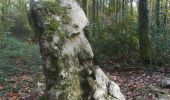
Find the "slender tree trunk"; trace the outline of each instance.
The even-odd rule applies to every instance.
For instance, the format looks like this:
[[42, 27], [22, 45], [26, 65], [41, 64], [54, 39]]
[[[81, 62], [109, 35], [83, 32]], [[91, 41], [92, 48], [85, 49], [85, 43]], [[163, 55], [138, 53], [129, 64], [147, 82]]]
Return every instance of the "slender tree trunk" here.
[[116, 4], [115, 2], [116, 6], [115, 5], [116, 9], [116, 17], [115, 22], [117, 27], [118, 14], [118, 5], [117, 7], [119, 0], [116, 0]]
[[105, 22], [104, 24], [105, 20], [105, 0], [103, 0], [102, 5], [103, 6], [102, 13], [103, 11], [102, 19], [103, 21], [102, 20], [103, 26], [104, 28], [105, 26]]
[[96, 0], [93, 0], [93, 20], [96, 20], [96, 16], [97, 18], [96, 14], [97, 8], [96, 4]]
[[164, 25], [164, 29], [163, 29], [166, 34], [167, 23], [168, 11], [168, 0], [166, 0], [165, 7], [164, 19], [163, 20]]
[[156, 0], [155, 10], [156, 20], [156, 33], [160, 33], [160, 0]]
[[87, 12], [88, 14], [87, 10], [88, 11], [87, 7], [88, 9], [87, 4], [88, 0], [84, 0], [82, 1], [83, 3], [83, 9], [87, 17]]
[[139, 41], [140, 51], [139, 49], [140, 53], [140, 56], [141, 60], [144, 64], [148, 64], [151, 63], [151, 50], [149, 37], [148, 30], [148, 25], [149, 21], [148, 16], [147, 1], [148, 0], [139, 0]]
[[92, 14], [93, 12], [93, 19], [92, 17], [94, 25], [93, 30], [93, 37], [97, 36], [96, 35], [96, 31], [97, 27], [96, 29], [97, 17], [97, 0], [93, 0], [93, 9]]
[[35, 1], [36, 0], [30, 0], [30, 9], [32, 7]]
[[130, 0], [131, 3], [130, 8], [130, 12], [133, 17], [134, 12], [133, 14], [133, 0]]

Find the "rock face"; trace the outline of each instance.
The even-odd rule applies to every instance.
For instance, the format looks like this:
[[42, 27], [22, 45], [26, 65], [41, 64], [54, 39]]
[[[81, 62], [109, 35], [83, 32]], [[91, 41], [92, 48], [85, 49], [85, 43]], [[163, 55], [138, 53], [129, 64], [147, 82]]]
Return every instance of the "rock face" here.
[[46, 79], [46, 99], [49, 100], [125, 100], [124, 97], [120, 91], [119, 86], [114, 82], [109, 80], [102, 70], [98, 67], [93, 66], [92, 61], [93, 57], [93, 53], [90, 45], [83, 32], [84, 27], [89, 23], [83, 11], [77, 3], [73, 0], [52, 0], [50, 1], [45, 1], [41, 2], [41, 1], [37, 2], [31, 7], [30, 14], [32, 25], [39, 39], [39, 44], [43, 62], [44, 72]]
[[163, 80], [162, 81], [160, 85], [161, 87], [166, 88], [170, 88], [170, 78], [167, 78]]
[[[95, 90], [94, 96], [95, 100], [125, 100], [125, 99], [123, 95], [120, 91], [120, 89], [118, 85], [114, 82], [108, 79], [108, 78], [104, 73], [98, 66], [95, 70], [96, 83], [95, 86], [96, 85], [94, 90]], [[94, 85], [92, 86], [94, 87]]]

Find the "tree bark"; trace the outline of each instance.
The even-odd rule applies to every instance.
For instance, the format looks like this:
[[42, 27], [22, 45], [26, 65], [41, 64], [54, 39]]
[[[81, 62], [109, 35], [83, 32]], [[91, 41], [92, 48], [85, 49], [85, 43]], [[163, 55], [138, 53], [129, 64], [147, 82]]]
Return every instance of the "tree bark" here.
[[88, 15], [88, 11], [87, 13], [88, 9], [87, 4], [88, 1], [87, 0], [83, 0], [83, 9], [86, 15], [87, 17]]
[[156, 33], [160, 33], [160, 28], [161, 30], [160, 23], [160, 0], [156, 0], [155, 10], [156, 20]]
[[147, 1], [148, 0], [139, 0], [139, 9], [138, 7], [139, 11], [139, 41], [140, 51], [139, 49], [140, 53], [140, 57], [142, 62], [146, 64], [150, 64], [151, 62], [151, 50], [149, 36], [148, 29], [148, 25], [149, 21], [148, 16]]
[[97, 17], [98, 19], [97, 12], [97, 0], [93, 0], [93, 4], [92, 2], [93, 7], [92, 11], [93, 15], [93, 19], [92, 17], [93, 23], [93, 39], [95, 37], [97, 32], [96, 33], [97, 29], [96, 26], [97, 28]]

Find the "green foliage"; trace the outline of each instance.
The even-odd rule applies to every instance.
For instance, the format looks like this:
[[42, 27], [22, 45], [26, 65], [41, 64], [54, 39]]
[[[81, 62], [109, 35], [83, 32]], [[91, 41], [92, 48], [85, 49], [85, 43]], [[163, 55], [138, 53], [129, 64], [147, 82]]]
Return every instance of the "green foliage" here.
[[[1, 55], [0, 57], [1, 59], [6, 58], [19, 58], [24, 56], [25, 57], [29, 57], [33, 56], [30, 54], [35, 53], [32, 51], [36, 51], [34, 50], [36, 49], [29, 46], [28, 45], [28, 44], [20, 42], [17, 40], [11, 37], [4, 37], [0, 45], [0, 55]], [[26, 51], [28, 52], [25, 52]]]
[[2, 33], [2, 29], [3, 31], [4, 32], [11, 32], [16, 35], [26, 35], [31, 33], [32, 32], [28, 22], [27, 11], [26, 13], [27, 9], [27, 5], [26, 7], [27, 0], [4, 0], [0, 1], [0, 10], [1, 10], [0, 14], [2, 15], [0, 21], [1, 24], [0, 29]]
[[113, 14], [113, 13], [117, 13], [121, 11], [122, 2], [120, 1], [115, 2], [114, 0], [111, 0], [109, 4], [109, 6], [110, 7], [106, 8], [105, 13], [108, 17], [109, 16]]
[[15, 76], [19, 75], [19, 76], [23, 74], [30, 74], [30, 75], [34, 73], [40, 72], [40, 67], [42, 64], [40, 55], [38, 46], [36, 45], [29, 45], [26, 43], [24, 43], [21, 41], [16, 40], [14, 37], [6, 37], [4, 36], [0, 44], [0, 84], [5, 83], [3, 82], [8, 83], [4, 88], [1, 92], [0, 90], [0, 96], [4, 96], [7, 93], [11, 91], [13, 91], [14, 88], [16, 92], [19, 87], [18, 86], [14, 87], [11, 85], [10, 80], [10, 76], [11, 78], [14, 74]]
[[8, 26], [9, 30], [7, 31], [13, 32], [11, 33], [17, 36], [20, 36], [18, 35], [23, 36], [27, 36], [33, 33], [28, 21], [27, 16], [28, 15], [17, 15], [13, 17], [9, 23], [12, 23]]
[[4, 94], [6, 94], [11, 91], [13, 87], [12, 84], [8, 84], [3, 90], [3, 91], [0, 92], [0, 96], [4, 96]]
[[48, 16], [45, 20], [50, 23], [48, 24], [46, 29], [50, 30], [54, 32], [54, 31], [58, 30], [59, 24], [59, 23], [56, 19], [49, 17]]
[[45, 96], [41, 96], [40, 98], [39, 96], [39, 100], [46, 100]]
[[[128, 55], [131, 53], [136, 54], [138, 54], [138, 35], [137, 30], [138, 32], [138, 27], [137, 19], [129, 14], [124, 18], [124, 19], [120, 21], [116, 24], [114, 24], [114, 23], [105, 27], [101, 27], [100, 25], [96, 24], [92, 24], [88, 27], [87, 28], [88, 32], [87, 33], [89, 34], [86, 34], [92, 45], [95, 57], [96, 60], [99, 61], [107, 57], [114, 57], [120, 54]], [[94, 28], [95, 27], [97, 35], [94, 35], [93, 31], [92, 31]], [[137, 56], [139, 55], [135, 55]]]
[[38, 48], [38, 46], [34, 45], [29, 45], [25, 43], [23, 43], [11, 37], [4, 37], [0, 45], [0, 76], [1, 83], [3, 79], [4, 80], [5, 77], [10, 76], [14, 74], [18, 74], [22, 71], [17, 67], [22, 66], [23, 70], [22, 72], [26, 72], [30, 70], [34, 71], [38, 70], [40, 65], [41, 65], [41, 61], [40, 54]]

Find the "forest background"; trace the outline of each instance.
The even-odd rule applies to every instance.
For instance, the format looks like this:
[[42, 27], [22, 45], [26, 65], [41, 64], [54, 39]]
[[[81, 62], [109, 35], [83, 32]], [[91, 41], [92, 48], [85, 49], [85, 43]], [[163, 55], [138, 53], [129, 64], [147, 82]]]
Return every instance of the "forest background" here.
[[[163, 67], [169, 68], [170, 62], [170, 0], [77, 0], [77, 1], [83, 9], [85, 13], [89, 20], [89, 24], [85, 30], [85, 34], [92, 46], [95, 55], [94, 62], [102, 67], [113, 68], [123, 68], [127, 69], [134, 68], [141, 68], [146, 67], [156, 69]], [[13, 77], [11, 78], [12, 75], [30, 74], [42, 70], [38, 67], [42, 64], [35, 36], [29, 22], [29, 12], [30, 6], [37, 0], [0, 0], [0, 95], [7, 95], [13, 86], [9, 83]], [[8, 85], [3, 86], [5, 81]], [[20, 88], [17, 86], [16, 91]], [[35, 76], [39, 76], [38, 72]]]

